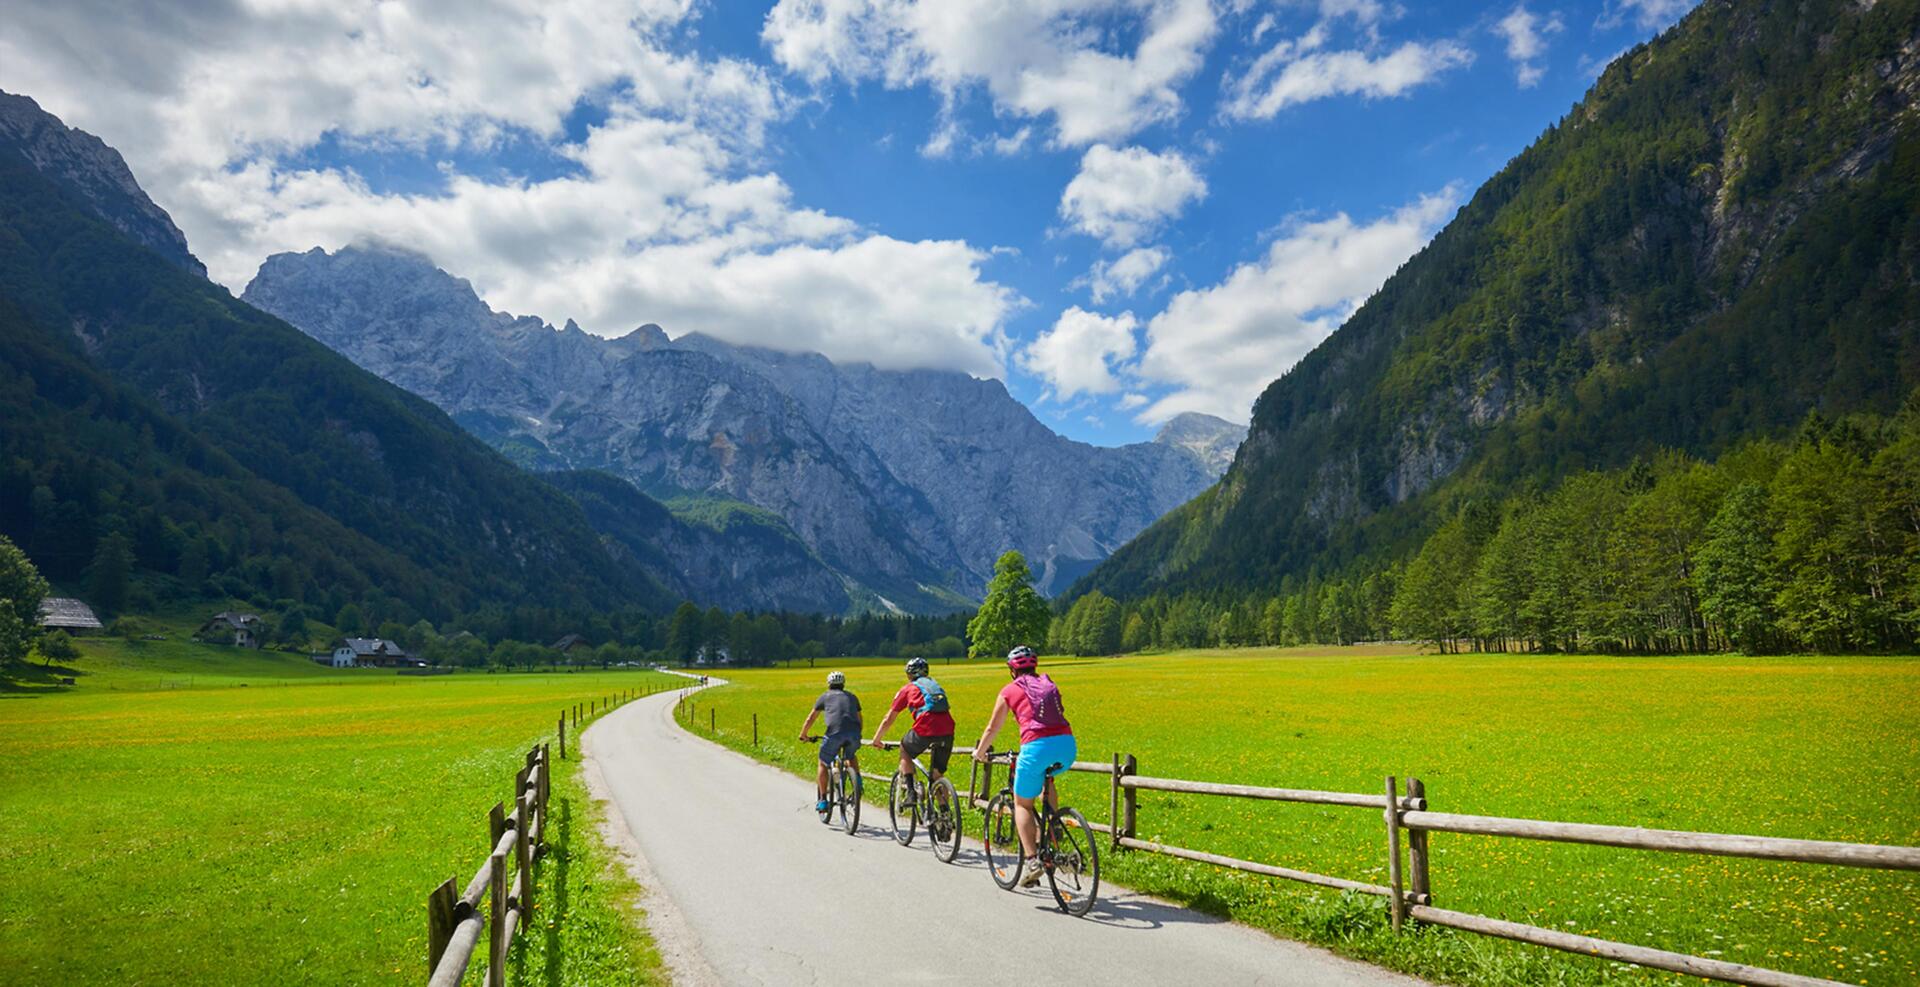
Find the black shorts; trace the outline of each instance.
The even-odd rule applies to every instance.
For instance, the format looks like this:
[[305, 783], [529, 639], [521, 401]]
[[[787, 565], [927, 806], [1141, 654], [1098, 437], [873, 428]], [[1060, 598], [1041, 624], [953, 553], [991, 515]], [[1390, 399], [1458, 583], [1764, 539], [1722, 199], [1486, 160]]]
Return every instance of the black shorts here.
[[923, 737], [910, 729], [902, 736], [901, 748], [908, 758], [917, 758], [923, 753], [931, 752], [930, 763], [932, 771], [943, 774], [947, 771], [953, 748], [953, 736]]

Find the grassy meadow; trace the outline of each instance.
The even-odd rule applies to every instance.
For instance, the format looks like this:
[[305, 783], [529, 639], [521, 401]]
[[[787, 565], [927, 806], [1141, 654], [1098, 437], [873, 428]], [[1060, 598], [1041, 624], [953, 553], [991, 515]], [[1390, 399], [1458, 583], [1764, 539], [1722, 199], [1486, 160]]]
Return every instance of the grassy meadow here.
[[[1207, 652], [1043, 663], [1062, 685], [1084, 761], [1134, 753], [1143, 775], [1377, 793], [1388, 773], [1422, 778], [1435, 811], [1834, 840], [1920, 845], [1920, 661], [1866, 658], [1419, 656], [1375, 648]], [[1434, 834], [1432, 880], [1438, 906], [1862, 984], [1920, 982], [1920, 928], [1914, 909], [1920, 875]], [[1581, 984], [1680, 980], [1626, 966], [1436, 928], [1392, 936], [1381, 902], [1139, 853], [1109, 858], [1104, 874], [1124, 884], [1441, 981], [1471, 984]], [[1381, 884], [1386, 883], [1383, 823], [1374, 811], [1141, 792], [1138, 825], [1143, 838]], [[751, 714], [760, 719], [760, 757], [809, 774], [813, 748], [792, 741], [830, 666], [844, 668], [867, 710], [869, 732], [903, 679], [897, 662], [821, 662], [817, 668], [729, 671], [733, 685], [701, 694], [693, 728], [705, 735], [712, 708], [724, 743], [746, 750]], [[1006, 672], [998, 662], [934, 664], [954, 700], [961, 744], [974, 741]], [[1066, 799], [1105, 822], [1110, 801], [1105, 776], [1071, 775]], [[867, 750], [862, 767], [885, 775], [892, 757]]]
[[[49, 686], [50, 673], [15, 667], [0, 689], [0, 866], [8, 876], [7, 906], [0, 910], [0, 983], [417, 983], [425, 974], [425, 895], [449, 875], [463, 885], [486, 854], [485, 811], [511, 795], [512, 776], [529, 745], [550, 738], [560, 710], [573, 702], [685, 680], [639, 671], [402, 677], [389, 670], [331, 670], [298, 657], [191, 643], [82, 638], [74, 688]], [[514, 957], [515, 983], [641, 983], [660, 979], [657, 956], [629, 918], [633, 887], [593, 834], [594, 809], [567, 761], [555, 777], [551, 860], [542, 867], [539, 922]]]

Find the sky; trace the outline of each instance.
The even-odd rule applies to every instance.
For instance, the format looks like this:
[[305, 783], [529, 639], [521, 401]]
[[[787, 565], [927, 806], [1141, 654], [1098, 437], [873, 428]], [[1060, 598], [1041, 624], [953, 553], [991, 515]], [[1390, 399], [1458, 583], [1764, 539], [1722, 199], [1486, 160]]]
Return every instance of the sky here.
[[1056, 431], [1100, 445], [1143, 440], [1171, 415], [1196, 410], [1244, 423], [1259, 392], [1329, 334], [1491, 176], [1574, 104], [1610, 60], [1684, 16], [1693, 0], [1636, 0], [1404, 5], [1376, 0], [474, 0], [10, 0], [0, 43], [0, 85], [114, 145], [220, 283], [239, 293], [269, 254], [374, 241], [414, 248], [472, 284], [493, 308], [615, 336], [643, 324], [893, 368], [936, 367], [996, 378]]

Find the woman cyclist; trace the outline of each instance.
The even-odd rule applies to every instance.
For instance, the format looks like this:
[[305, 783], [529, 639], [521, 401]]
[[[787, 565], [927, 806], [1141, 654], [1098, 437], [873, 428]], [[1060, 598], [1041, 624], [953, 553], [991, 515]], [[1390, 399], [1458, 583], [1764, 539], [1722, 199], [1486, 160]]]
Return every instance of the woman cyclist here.
[[986, 760], [988, 746], [1011, 711], [1019, 725], [1021, 744], [1014, 773], [1015, 823], [1025, 860], [1022, 887], [1035, 887], [1043, 875], [1037, 859], [1038, 832], [1034, 801], [1044, 792], [1048, 808], [1057, 808], [1058, 798], [1050, 777], [1068, 770], [1077, 757], [1077, 744], [1065, 715], [1060, 691], [1050, 678], [1037, 673], [1037, 656], [1031, 647], [1020, 645], [1008, 653], [1007, 662], [1012, 681], [999, 692], [987, 725], [973, 753], [975, 760]]

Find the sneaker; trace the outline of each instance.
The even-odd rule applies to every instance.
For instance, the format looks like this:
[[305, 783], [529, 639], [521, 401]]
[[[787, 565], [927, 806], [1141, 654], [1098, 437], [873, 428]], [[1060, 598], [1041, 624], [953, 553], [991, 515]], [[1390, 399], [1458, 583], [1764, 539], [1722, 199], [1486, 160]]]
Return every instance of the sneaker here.
[[1023, 888], [1034, 888], [1039, 884], [1043, 876], [1038, 857], [1027, 859], [1024, 864], [1024, 871], [1019, 885]]
[[825, 799], [819, 799], [816, 804], [815, 810], [818, 814], [828, 812], [830, 803]]

